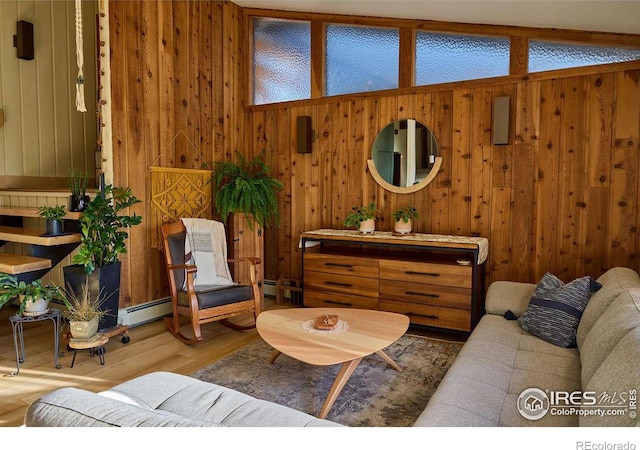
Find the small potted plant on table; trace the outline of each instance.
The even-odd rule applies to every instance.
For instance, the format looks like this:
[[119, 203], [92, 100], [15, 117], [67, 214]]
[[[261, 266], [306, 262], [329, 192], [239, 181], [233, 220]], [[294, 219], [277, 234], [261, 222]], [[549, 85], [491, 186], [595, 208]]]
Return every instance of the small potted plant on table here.
[[375, 232], [375, 227], [376, 213], [378, 213], [375, 202], [373, 202], [368, 205], [357, 207], [352, 207], [352, 212], [347, 217], [344, 222], [344, 226], [349, 227], [354, 226], [362, 233], [367, 234]]
[[45, 235], [50, 236], [58, 236], [64, 234], [64, 224], [63, 220], [66, 215], [65, 207], [62, 205], [58, 205], [54, 206], [43, 206], [39, 207], [38, 214], [41, 217], [45, 219], [46, 230]]
[[404, 207], [399, 209], [392, 213], [392, 215], [395, 221], [394, 227], [394, 231], [399, 234], [407, 234], [411, 233], [413, 221], [419, 218], [419, 214], [415, 208], [411, 207]]
[[17, 298], [21, 300], [17, 314], [33, 317], [45, 314], [49, 311], [49, 303], [53, 298], [62, 299], [64, 296], [58, 287], [43, 284], [41, 279], [37, 279], [30, 282], [20, 281], [13, 275], [5, 273], [0, 273], [0, 308]]

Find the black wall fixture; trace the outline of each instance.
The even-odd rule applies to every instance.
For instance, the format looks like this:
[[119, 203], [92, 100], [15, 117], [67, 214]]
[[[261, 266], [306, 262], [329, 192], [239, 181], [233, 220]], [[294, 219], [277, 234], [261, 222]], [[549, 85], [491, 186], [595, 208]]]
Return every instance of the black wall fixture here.
[[14, 36], [14, 45], [17, 49], [17, 57], [21, 59], [30, 60], [34, 60], [34, 36], [33, 23], [21, 20], [17, 22], [17, 32]]
[[314, 139], [310, 116], [297, 116], [296, 139], [297, 153], [312, 153], [312, 143]]

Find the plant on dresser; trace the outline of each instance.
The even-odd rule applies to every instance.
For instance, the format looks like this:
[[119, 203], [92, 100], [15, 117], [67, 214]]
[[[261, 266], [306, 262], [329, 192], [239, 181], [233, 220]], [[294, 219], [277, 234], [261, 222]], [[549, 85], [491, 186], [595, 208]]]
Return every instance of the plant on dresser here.
[[344, 227], [355, 227], [362, 233], [372, 233], [375, 229], [376, 214], [380, 212], [376, 208], [376, 202], [371, 202], [370, 204], [357, 207], [352, 207], [352, 212], [348, 214], [344, 222]]
[[403, 207], [393, 212], [392, 216], [395, 222], [394, 227], [394, 232], [401, 234], [409, 234], [412, 230], [413, 221], [418, 219], [420, 216], [416, 209], [410, 206], [408, 207]]

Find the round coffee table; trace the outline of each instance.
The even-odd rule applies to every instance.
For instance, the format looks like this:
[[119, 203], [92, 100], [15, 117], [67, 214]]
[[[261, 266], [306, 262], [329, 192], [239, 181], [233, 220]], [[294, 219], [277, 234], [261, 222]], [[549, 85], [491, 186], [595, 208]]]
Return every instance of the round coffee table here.
[[[409, 318], [405, 315], [382, 311], [344, 308], [292, 308], [264, 311], [258, 316], [256, 326], [258, 333], [275, 350], [269, 362], [273, 363], [281, 353], [305, 363], [322, 366], [343, 363], [341, 368], [328, 394], [321, 411], [319, 417], [326, 418], [333, 404], [348, 380], [362, 359], [366, 356], [375, 353], [381, 357], [397, 371], [403, 370], [382, 350], [403, 336], [409, 325]], [[337, 329], [327, 331], [315, 330], [311, 324], [317, 318], [324, 315], [337, 315], [339, 321]]]

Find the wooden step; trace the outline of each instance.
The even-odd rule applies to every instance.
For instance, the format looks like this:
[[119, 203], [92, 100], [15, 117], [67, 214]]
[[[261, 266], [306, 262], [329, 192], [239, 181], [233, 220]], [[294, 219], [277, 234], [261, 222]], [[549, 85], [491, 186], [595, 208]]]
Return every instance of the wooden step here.
[[[38, 207], [16, 206], [8, 206], [0, 205], [0, 215], [21, 217], [38, 218], [40, 217]], [[76, 212], [66, 211], [65, 219], [78, 220], [82, 214], [80, 212]]]
[[44, 234], [44, 230], [40, 229], [29, 229], [5, 226], [0, 226], [0, 240], [4, 241], [21, 243], [26, 244], [32, 244], [46, 246], [50, 246], [73, 243], [79, 243], [81, 236], [79, 233], [70, 233], [59, 236], [41, 236]]
[[0, 253], [0, 272], [2, 272], [13, 275], [51, 268], [51, 260], [49, 259], [41, 258], [30, 256], [19, 255], [8, 253]]

